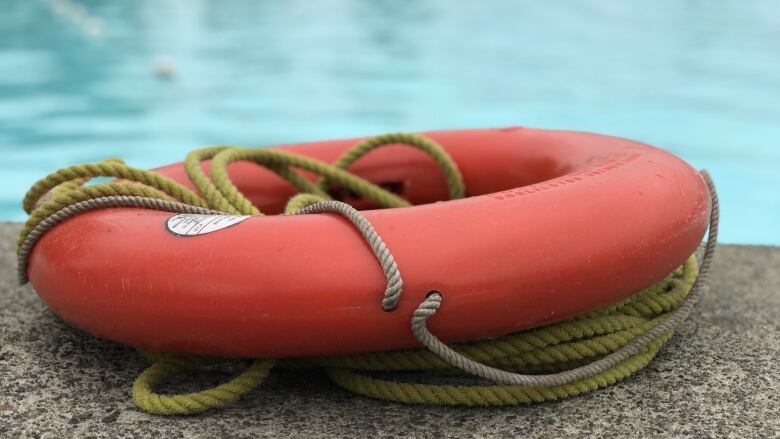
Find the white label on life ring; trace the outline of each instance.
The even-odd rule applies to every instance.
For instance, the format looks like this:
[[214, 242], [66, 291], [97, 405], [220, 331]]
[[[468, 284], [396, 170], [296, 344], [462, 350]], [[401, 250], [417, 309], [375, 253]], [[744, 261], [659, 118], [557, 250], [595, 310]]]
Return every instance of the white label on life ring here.
[[221, 230], [240, 223], [251, 216], [223, 215], [195, 214], [178, 214], [169, 218], [166, 222], [166, 229], [177, 236], [198, 236]]

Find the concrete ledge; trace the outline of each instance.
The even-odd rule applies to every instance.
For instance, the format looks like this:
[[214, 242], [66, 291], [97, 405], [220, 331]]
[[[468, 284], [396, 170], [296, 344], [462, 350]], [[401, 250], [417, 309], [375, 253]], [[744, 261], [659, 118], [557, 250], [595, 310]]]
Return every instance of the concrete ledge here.
[[[648, 367], [630, 379], [600, 391], [558, 402], [503, 408], [416, 407], [378, 401], [351, 394], [334, 386], [320, 372], [275, 370], [264, 386], [226, 409], [198, 416], [178, 418], [153, 417], [138, 411], [128, 395], [133, 379], [146, 364], [133, 350], [110, 342], [94, 339], [65, 325], [47, 309], [30, 288], [16, 286], [14, 245], [19, 224], [0, 224], [0, 437], [259, 437], [263, 436], [374, 437], [410, 436], [507, 437], [617, 436], [622, 437], [666, 436], [746, 437], [775, 436], [780, 430], [780, 378], [777, 368], [780, 352], [780, 247], [721, 246], [715, 259], [711, 290], [677, 334]], [[197, 376], [195, 386], [209, 385], [226, 376]]]

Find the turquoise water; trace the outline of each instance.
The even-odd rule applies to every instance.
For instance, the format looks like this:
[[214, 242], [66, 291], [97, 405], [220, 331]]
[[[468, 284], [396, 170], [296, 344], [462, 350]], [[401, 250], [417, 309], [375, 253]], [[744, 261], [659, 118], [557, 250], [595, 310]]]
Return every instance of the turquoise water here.
[[19, 200], [29, 184], [57, 167], [119, 155], [134, 165], [148, 167], [182, 159], [186, 151], [206, 144], [227, 143], [251, 146], [409, 130], [520, 125], [593, 131], [633, 138], [672, 150], [696, 167], [709, 169], [719, 184], [723, 204], [722, 237], [725, 242], [780, 244], [780, 1], [678, 1], [635, 2], [575, 1], [292, 1], [288, 2], [179, 0], [134, 2], [54, 0], [3, 3], [0, 29], [0, 220], [23, 220]]

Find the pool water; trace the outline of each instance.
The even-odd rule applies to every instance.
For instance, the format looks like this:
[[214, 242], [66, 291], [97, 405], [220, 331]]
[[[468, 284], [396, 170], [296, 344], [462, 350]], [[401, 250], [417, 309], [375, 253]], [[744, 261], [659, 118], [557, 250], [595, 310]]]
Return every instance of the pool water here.
[[130, 2], [42, 0], [4, 3], [0, 25], [0, 220], [24, 220], [19, 201], [29, 184], [58, 167], [117, 155], [142, 168], [181, 160], [187, 151], [208, 144], [262, 145], [399, 131], [516, 125], [594, 131], [636, 139], [671, 150], [696, 167], [711, 170], [722, 196], [722, 240], [734, 243], [780, 244], [780, 1], [705, 1], [607, 2], [596, 0], [537, 2], [510, 0], [487, 2], [431, 0], [395, 1], [292, 1], [288, 2], [181, 0]]

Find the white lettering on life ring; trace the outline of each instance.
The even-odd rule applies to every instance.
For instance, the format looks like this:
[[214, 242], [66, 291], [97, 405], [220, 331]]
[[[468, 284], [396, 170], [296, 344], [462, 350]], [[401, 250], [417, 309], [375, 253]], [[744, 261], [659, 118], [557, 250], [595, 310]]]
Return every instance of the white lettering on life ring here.
[[177, 214], [167, 219], [166, 224], [167, 230], [178, 236], [198, 236], [218, 231], [233, 226], [249, 218], [251, 216], [223, 215], [195, 214]]

